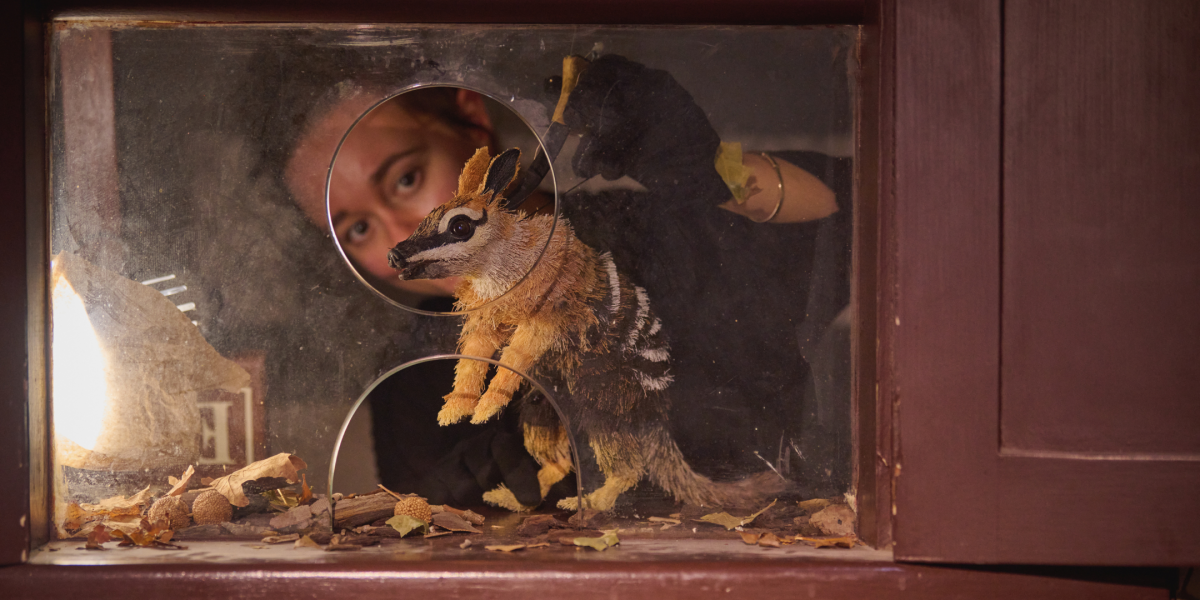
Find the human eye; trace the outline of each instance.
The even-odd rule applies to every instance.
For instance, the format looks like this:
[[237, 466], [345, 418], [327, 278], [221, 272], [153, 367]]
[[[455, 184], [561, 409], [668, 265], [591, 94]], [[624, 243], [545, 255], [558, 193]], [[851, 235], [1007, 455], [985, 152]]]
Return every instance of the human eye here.
[[399, 175], [396, 180], [393, 187], [395, 192], [399, 194], [405, 194], [410, 193], [416, 189], [421, 184], [421, 173], [420, 169], [412, 169]]
[[361, 243], [367, 238], [370, 232], [370, 224], [365, 220], [356, 220], [348, 227], [343, 235], [343, 243], [350, 245]]

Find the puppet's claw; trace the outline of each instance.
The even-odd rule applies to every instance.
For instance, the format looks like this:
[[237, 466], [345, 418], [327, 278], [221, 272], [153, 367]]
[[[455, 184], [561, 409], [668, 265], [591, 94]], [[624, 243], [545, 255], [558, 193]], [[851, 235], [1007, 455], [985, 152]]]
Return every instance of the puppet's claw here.
[[520, 503], [512, 492], [503, 483], [496, 488], [483, 494], [482, 498], [486, 503], [506, 509], [515, 512], [532, 512], [537, 506], [527, 506]]
[[578, 500], [578, 496], [575, 497], [569, 497], [561, 499], [557, 504], [557, 507], [562, 510], [573, 511], [579, 511]]
[[456, 392], [452, 392], [444, 397], [445, 403], [443, 407], [439, 412], [437, 418], [440, 425], [445, 426], [457, 423], [464, 418], [472, 415], [479, 400], [479, 397], [471, 394]]
[[[615, 505], [620, 493], [612, 489], [602, 487], [593, 492], [584, 496], [585, 508], [603, 511], [610, 511]], [[561, 500], [557, 503], [557, 507], [562, 510], [573, 511], [579, 510], [578, 501], [578, 497], [568, 497]]]
[[511, 401], [511, 397], [498, 393], [489, 390], [482, 396], [474, 407], [471, 424], [482, 424], [497, 414]]

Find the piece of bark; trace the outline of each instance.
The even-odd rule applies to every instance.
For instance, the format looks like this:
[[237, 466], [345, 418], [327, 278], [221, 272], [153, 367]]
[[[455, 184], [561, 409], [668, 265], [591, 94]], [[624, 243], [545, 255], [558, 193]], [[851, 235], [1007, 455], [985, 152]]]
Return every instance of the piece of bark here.
[[368, 535], [358, 534], [341, 534], [332, 537], [330, 543], [334, 545], [350, 545], [363, 547], [376, 545], [380, 543], [381, 538]]
[[592, 509], [586, 509], [573, 515], [569, 518], [568, 523], [572, 526], [580, 529], [585, 528], [599, 528], [611, 523], [612, 517], [608, 513]]
[[832, 505], [810, 516], [810, 523], [817, 528], [824, 534], [830, 536], [847, 536], [854, 533], [855, 513], [848, 505]]
[[220, 524], [209, 524], [207, 525], [197, 525], [184, 529], [175, 531], [173, 538], [184, 541], [195, 540], [217, 539], [224, 536], [224, 530]]
[[517, 536], [526, 538], [535, 537], [546, 533], [552, 528], [564, 528], [568, 525], [560, 521], [552, 515], [534, 515], [527, 518], [517, 527], [516, 532]]
[[288, 542], [293, 542], [300, 539], [300, 535], [296, 533], [285, 535], [279, 535], [264, 537], [261, 541], [264, 543], [273, 545]]
[[313, 523], [313, 517], [311, 506], [307, 505], [303, 505], [289, 510], [270, 519], [270, 527], [275, 530], [281, 533], [287, 533], [298, 532], [311, 527]]
[[246, 525], [229, 522], [220, 523], [220, 527], [226, 531], [229, 535], [244, 538], [256, 538], [260, 539], [268, 529], [265, 527], [253, 525]]
[[462, 518], [472, 524], [478, 526], [484, 525], [485, 517], [470, 510], [462, 510], [446, 505], [430, 505], [431, 512], [435, 514], [443, 511], [452, 513]]
[[394, 515], [394, 508], [397, 501], [390, 494], [380, 493], [344, 498], [338, 502], [334, 508], [335, 522], [335, 529], [348, 529], [367, 524], [381, 518], [389, 518]]

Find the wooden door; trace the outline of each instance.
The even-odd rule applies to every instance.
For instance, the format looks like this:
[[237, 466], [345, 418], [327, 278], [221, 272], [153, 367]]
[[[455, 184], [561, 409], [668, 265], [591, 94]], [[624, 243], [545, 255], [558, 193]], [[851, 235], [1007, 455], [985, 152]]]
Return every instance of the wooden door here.
[[892, 333], [895, 386], [888, 392], [899, 416], [895, 532], [898, 559], [999, 563], [1168, 565], [1200, 563], [1200, 3], [1184, 1], [1017, 0], [962, 3], [917, 0], [897, 2], [896, 147], [894, 212], [896, 281]]

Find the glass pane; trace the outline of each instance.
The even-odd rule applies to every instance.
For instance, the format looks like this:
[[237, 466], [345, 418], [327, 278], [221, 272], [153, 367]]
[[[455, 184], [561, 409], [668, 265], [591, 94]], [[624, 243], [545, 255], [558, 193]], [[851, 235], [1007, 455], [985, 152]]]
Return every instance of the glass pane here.
[[[100, 523], [136, 532], [151, 503], [175, 490], [194, 516], [173, 526], [185, 540], [259, 535], [280, 515], [317, 514], [340, 491], [346, 511], [378, 485], [506, 524], [483, 537], [503, 542], [532, 510], [566, 519], [579, 505], [607, 512], [622, 530], [670, 530], [678, 539], [728, 536], [724, 527], [698, 519], [724, 511], [745, 517], [778, 500], [757, 522], [783, 540], [834, 534], [817, 511], [852, 518], [850, 253], [854, 187], [856, 28], [461, 27], [384, 25], [154, 26], [59, 24], [51, 38], [52, 411], [54, 432], [56, 531], [83, 538]], [[199, 525], [193, 503], [208, 485], [233, 506], [223, 521]], [[475, 483], [439, 496], [420, 480], [469, 463]], [[327, 515], [287, 526], [330, 544]], [[328, 474], [336, 451], [338, 488], [330, 491]], [[419, 477], [403, 470], [414, 459], [425, 466]], [[562, 454], [574, 439], [579, 459]]]

